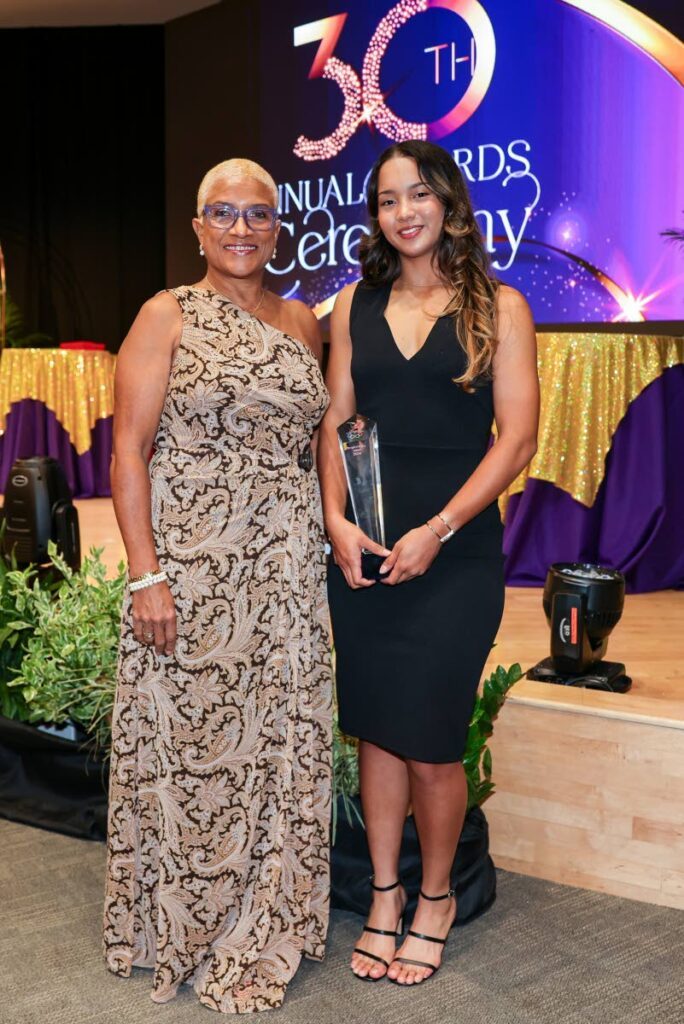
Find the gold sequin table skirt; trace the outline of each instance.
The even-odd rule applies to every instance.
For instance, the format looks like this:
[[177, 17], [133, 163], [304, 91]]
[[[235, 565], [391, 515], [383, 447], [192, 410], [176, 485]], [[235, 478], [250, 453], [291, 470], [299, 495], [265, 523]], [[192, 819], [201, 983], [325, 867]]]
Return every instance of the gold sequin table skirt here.
[[0, 358], [0, 486], [3, 490], [14, 459], [46, 454], [59, 460], [64, 468], [73, 494], [80, 497], [109, 494], [109, 464], [111, 456], [115, 357], [109, 352], [51, 349], [6, 349]]
[[684, 338], [652, 335], [566, 332], [538, 334], [538, 361], [541, 390], [541, 409], [538, 450], [529, 467], [510, 485], [500, 502], [505, 525], [508, 583], [515, 585], [542, 585], [549, 564], [556, 561], [589, 561], [610, 565], [626, 574], [629, 589], [641, 591], [684, 585]]

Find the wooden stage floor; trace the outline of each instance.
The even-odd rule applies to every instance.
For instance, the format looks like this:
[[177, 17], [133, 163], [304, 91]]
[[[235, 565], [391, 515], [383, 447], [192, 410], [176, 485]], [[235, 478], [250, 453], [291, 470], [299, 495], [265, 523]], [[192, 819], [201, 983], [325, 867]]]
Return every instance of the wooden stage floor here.
[[[523, 681], [516, 686], [515, 699], [529, 703], [540, 701], [573, 708], [589, 706], [606, 714], [641, 716], [684, 722], [684, 592], [663, 591], [650, 594], [628, 596], [623, 617], [610, 638], [608, 657], [625, 663], [633, 681], [632, 690], [626, 695], [603, 694], [596, 691], [556, 687], [547, 684]], [[506, 607], [496, 646], [487, 664], [488, 671], [498, 664], [509, 665], [518, 661], [525, 670], [549, 654], [549, 633], [543, 611], [540, 588], [508, 588]], [[83, 552], [93, 545], [104, 548], [103, 558], [112, 572], [120, 560], [125, 560], [125, 552], [109, 498], [77, 501]]]
[[[624, 662], [634, 685], [625, 695], [562, 687], [522, 680], [513, 689], [499, 717], [491, 743], [496, 792], [486, 805], [492, 852], [497, 865], [531, 875], [650, 902], [684, 908], [684, 592], [666, 591], [627, 596], [623, 617], [609, 639], [608, 658]], [[539, 588], [509, 588], [503, 622], [487, 668], [519, 662], [524, 670], [549, 654], [549, 636]], [[78, 501], [83, 551], [92, 545], [104, 547], [105, 563], [112, 569], [125, 555], [109, 498]]]

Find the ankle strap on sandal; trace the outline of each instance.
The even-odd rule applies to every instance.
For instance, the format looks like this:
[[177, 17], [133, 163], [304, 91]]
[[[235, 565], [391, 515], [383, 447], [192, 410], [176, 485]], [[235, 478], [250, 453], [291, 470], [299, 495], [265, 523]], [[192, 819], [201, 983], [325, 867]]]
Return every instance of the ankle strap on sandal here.
[[389, 885], [384, 887], [381, 887], [374, 884], [374, 875], [370, 875], [370, 884], [372, 889], [377, 892], [383, 892], [390, 891], [394, 889], [400, 885], [400, 879]]
[[454, 897], [456, 894], [456, 889], [450, 888], [447, 893], [441, 895], [435, 896], [430, 896], [426, 894], [420, 888], [419, 895], [424, 899], [430, 901], [438, 901]]

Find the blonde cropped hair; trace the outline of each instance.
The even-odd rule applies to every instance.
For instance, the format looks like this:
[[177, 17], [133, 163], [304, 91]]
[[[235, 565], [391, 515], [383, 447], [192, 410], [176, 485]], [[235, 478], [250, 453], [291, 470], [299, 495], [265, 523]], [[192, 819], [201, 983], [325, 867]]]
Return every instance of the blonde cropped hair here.
[[274, 207], [278, 207], [278, 191], [276, 183], [270, 174], [259, 164], [251, 160], [239, 158], [235, 158], [221, 162], [207, 172], [203, 178], [199, 187], [197, 199], [197, 213], [198, 219], [202, 217], [207, 198], [212, 188], [219, 182], [232, 183], [249, 179], [260, 182], [266, 186], [271, 194], [271, 199]]

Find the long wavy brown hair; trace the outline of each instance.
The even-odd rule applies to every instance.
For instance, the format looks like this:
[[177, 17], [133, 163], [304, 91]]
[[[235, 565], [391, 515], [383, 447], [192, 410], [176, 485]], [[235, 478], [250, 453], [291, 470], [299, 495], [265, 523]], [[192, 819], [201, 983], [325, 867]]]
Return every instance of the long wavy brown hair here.
[[469, 390], [477, 380], [491, 378], [493, 357], [496, 349], [496, 301], [498, 282], [490, 274], [488, 257], [479, 227], [475, 219], [467, 186], [454, 160], [443, 148], [425, 141], [409, 140], [394, 144], [382, 153], [371, 170], [367, 191], [367, 201], [370, 218], [370, 234], [362, 239], [359, 250], [364, 281], [373, 287], [392, 283], [401, 273], [400, 255], [382, 233], [378, 219], [378, 181], [381, 167], [395, 157], [405, 157], [415, 161], [421, 179], [443, 204], [445, 211], [442, 234], [435, 252], [436, 268], [453, 295], [442, 315], [452, 315], [456, 336], [467, 357], [466, 369], [454, 382]]

